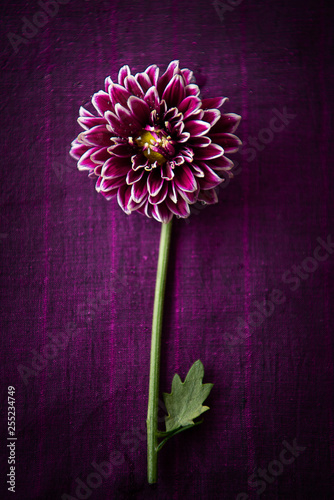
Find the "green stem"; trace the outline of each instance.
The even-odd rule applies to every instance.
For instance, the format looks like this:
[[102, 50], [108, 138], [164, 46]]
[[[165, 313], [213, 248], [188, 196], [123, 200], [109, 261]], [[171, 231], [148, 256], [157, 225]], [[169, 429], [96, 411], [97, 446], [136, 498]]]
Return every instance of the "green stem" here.
[[168, 223], [162, 223], [160, 241], [154, 302], [151, 344], [150, 367], [149, 392], [147, 418], [147, 454], [148, 483], [152, 484], [157, 482], [157, 477], [158, 431], [157, 427], [158, 421], [159, 383], [161, 335], [162, 327], [164, 298], [167, 272], [168, 258], [171, 237], [172, 221]]

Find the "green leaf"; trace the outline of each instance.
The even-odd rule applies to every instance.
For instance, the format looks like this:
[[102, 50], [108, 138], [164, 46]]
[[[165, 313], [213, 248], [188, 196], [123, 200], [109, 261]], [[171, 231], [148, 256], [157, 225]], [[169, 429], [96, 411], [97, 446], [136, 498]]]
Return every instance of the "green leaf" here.
[[169, 415], [165, 418], [166, 429], [169, 433], [182, 427], [196, 425], [193, 420], [209, 409], [209, 407], [201, 405], [208, 396], [214, 384], [202, 384], [202, 380], [204, 375], [204, 368], [201, 361], [197, 360], [190, 369], [183, 384], [178, 374], [174, 375], [172, 383], [172, 389], [171, 393], [163, 393], [164, 401]]

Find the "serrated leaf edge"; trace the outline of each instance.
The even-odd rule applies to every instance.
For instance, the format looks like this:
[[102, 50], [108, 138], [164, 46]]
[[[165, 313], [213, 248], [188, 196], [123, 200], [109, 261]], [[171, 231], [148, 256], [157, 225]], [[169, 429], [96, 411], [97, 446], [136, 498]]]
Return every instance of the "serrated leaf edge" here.
[[[202, 389], [204, 388], [209, 389], [206, 396], [204, 397], [203, 402], [207, 399], [214, 385], [213, 383], [209, 383], [203, 384], [202, 381], [204, 377], [204, 368], [203, 364], [200, 360], [196, 360], [190, 368], [183, 383], [178, 373], [174, 374], [172, 381], [172, 389], [170, 393], [163, 392], [163, 398], [167, 407], [167, 401], [173, 394], [173, 385], [177, 379], [183, 387], [191, 377], [193, 373], [197, 368], [199, 364], [199, 379], [201, 383]], [[195, 425], [195, 422], [193, 420], [189, 421], [184, 425], [178, 425], [180, 426], [167, 430], [168, 420], [172, 418], [169, 412], [165, 419], [166, 431], [172, 433], [178, 429], [180, 429], [183, 427], [190, 427]], [[202, 415], [205, 412], [211, 408], [202, 404], [201, 405], [201, 411], [197, 417], [194, 417], [195, 419]], [[182, 420], [181, 418], [178, 420]]]

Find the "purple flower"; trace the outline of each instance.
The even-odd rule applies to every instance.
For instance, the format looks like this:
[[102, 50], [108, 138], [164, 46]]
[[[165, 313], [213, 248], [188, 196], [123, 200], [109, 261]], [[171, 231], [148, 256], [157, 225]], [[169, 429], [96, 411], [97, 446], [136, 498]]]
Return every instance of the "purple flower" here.
[[153, 64], [143, 72], [132, 75], [127, 64], [119, 70], [118, 83], [114, 83], [109, 76], [105, 81], [105, 91], [100, 91], [93, 95], [92, 102], [97, 112], [96, 116], [81, 106], [78, 121], [84, 130], [72, 143], [70, 154], [78, 161], [78, 170], [89, 170], [89, 177], [97, 177], [96, 187], [108, 200], [116, 196], [120, 206], [127, 214], [137, 211], [166, 224], [174, 215], [184, 218], [190, 215], [190, 205], [200, 201], [210, 204], [217, 202], [216, 187], [225, 180], [224, 174], [230, 176], [233, 163], [223, 154], [237, 151], [242, 142], [233, 134], [242, 118], [234, 113], [222, 113], [218, 110], [228, 98], [201, 98], [199, 87], [193, 83], [193, 73], [188, 69], [179, 69], [179, 61], [172, 61], [165, 72], [159, 77], [159, 68]]

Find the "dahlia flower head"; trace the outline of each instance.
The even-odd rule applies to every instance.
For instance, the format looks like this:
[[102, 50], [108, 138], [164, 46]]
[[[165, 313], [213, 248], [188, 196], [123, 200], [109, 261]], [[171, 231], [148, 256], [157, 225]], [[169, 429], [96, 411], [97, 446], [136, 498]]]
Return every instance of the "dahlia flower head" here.
[[96, 178], [96, 189], [108, 200], [115, 197], [126, 214], [136, 211], [163, 223], [169, 222], [173, 216], [184, 218], [190, 216], [190, 206], [198, 201], [209, 205], [218, 202], [216, 187], [232, 175], [233, 162], [223, 154], [236, 152], [242, 143], [234, 133], [242, 117], [233, 113], [222, 113], [219, 109], [228, 98], [200, 98], [200, 88], [194, 82], [193, 72], [188, 69], [179, 69], [179, 61], [172, 61], [160, 77], [157, 65], [151, 65], [144, 71], [133, 76], [128, 65], [124, 65], [118, 72], [118, 83], [114, 83], [109, 76], [105, 81], [105, 90], [94, 93], [92, 103], [97, 113], [93, 114], [81, 106], [78, 121], [84, 130], [72, 143], [70, 155], [78, 161], [78, 170], [89, 170], [89, 177]]

